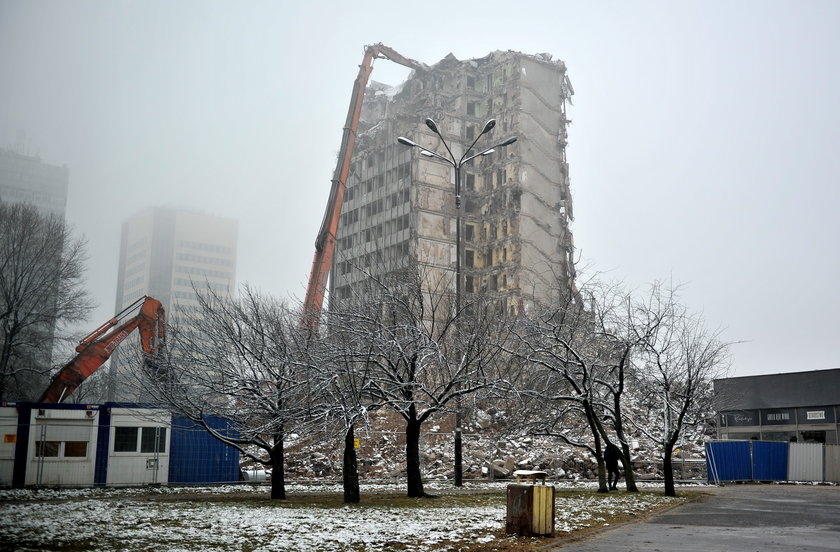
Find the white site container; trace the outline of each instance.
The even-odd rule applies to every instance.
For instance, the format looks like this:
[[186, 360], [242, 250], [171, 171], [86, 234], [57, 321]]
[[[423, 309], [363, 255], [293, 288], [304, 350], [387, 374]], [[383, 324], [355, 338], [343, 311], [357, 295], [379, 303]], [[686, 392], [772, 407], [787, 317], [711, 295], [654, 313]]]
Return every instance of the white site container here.
[[16, 408], [13, 406], [0, 407], [0, 445], [0, 487], [11, 486], [13, 477], [18, 424], [18, 416]]
[[166, 410], [134, 407], [120, 408], [110, 408], [110, 421], [108, 451], [108, 469], [106, 481], [107, 486], [162, 484], [168, 483], [171, 429], [171, 416]]
[[28, 447], [26, 463], [25, 486], [93, 486], [96, 458], [99, 409], [66, 408], [59, 405], [45, 406], [32, 408], [30, 412]]

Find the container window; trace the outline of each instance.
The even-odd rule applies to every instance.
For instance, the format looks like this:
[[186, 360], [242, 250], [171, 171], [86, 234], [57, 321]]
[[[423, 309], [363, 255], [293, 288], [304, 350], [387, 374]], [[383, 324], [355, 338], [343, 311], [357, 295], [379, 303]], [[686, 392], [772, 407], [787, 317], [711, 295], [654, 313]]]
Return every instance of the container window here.
[[87, 456], [87, 449], [88, 441], [66, 441], [64, 445], [64, 457], [68, 457], [83, 458]]
[[58, 441], [36, 441], [36, 457], [58, 457], [60, 442]]
[[[166, 436], [166, 428], [144, 427], [142, 429], [141, 452], [145, 453], [160, 452], [165, 452]], [[159, 430], [159, 437], [156, 437], [156, 431]]]
[[114, 452], [136, 452], [137, 450], [138, 427], [115, 427]]

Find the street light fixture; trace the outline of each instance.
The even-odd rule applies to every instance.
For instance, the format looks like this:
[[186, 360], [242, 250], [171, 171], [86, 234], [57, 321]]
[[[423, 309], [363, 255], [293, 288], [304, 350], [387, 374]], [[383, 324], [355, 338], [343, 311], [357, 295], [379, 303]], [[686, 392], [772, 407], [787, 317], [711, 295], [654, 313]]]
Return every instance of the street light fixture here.
[[[425, 123], [428, 128], [439, 137], [449, 156], [447, 157], [424, 148], [417, 143], [403, 137], [398, 137], [397, 142], [405, 146], [420, 149], [420, 155], [441, 160], [452, 166], [455, 172], [456, 242], [456, 271], [455, 315], [457, 320], [461, 313], [462, 276], [461, 271], [462, 244], [461, 239], [461, 167], [475, 158], [489, 155], [495, 152], [497, 148], [505, 147], [517, 141], [517, 137], [510, 137], [501, 142], [472, 155], [470, 153], [480, 138], [491, 131], [496, 125], [496, 119], [491, 119], [486, 122], [482, 130], [460, 157], [456, 158], [447, 142], [442, 135], [435, 121], [430, 118], [426, 118]], [[456, 410], [454, 454], [454, 484], [458, 487], [462, 486], [462, 436], [460, 398], [458, 396]]]

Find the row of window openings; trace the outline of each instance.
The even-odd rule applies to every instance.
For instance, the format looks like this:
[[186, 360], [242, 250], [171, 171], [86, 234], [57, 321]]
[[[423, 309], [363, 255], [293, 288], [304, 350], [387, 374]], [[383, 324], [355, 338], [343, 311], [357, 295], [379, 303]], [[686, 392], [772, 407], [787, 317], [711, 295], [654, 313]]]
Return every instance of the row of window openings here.
[[362, 171], [374, 168], [380, 168], [387, 164], [391, 166], [398, 165], [390, 170], [398, 170], [405, 165], [410, 165], [411, 152], [405, 148], [395, 144], [369, 153], [360, 161], [355, 162], [350, 169], [351, 174], [358, 175]]
[[127, 251], [131, 251], [136, 249], [139, 247], [146, 245], [147, 241], [147, 237], [144, 236], [135, 241], [128, 245], [127, 250]]
[[197, 275], [203, 277], [210, 277], [229, 280], [233, 280], [233, 273], [231, 272], [214, 270], [198, 267], [192, 267], [181, 265], [176, 265], [174, 269], [175, 272], [188, 275]]
[[221, 259], [221, 258], [190, 254], [186, 253], [176, 253], [176, 260], [186, 261], [190, 261], [205, 264], [221, 266], [233, 266], [234, 262], [229, 259]]
[[[464, 265], [469, 268], [478, 267], [478, 263], [481, 253], [477, 251], [469, 249], [464, 250]], [[493, 248], [488, 248], [484, 256], [484, 261], [482, 266], [494, 266], [494, 261]], [[502, 247], [499, 254], [495, 255], [495, 259], [502, 263], [508, 262], [509, 256], [507, 247]]]
[[[503, 186], [507, 181], [505, 168], [499, 168], [494, 171], [489, 171], [484, 173], [483, 180], [485, 183], [489, 183], [491, 187], [496, 188]], [[472, 192], [477, 190], [476, 181], [477, 183], [476, 174], [467, 172], [464, 179], [464, 187], [467, 192]]]
[[212, 252], [231, 255], [235, 252], [234, 248], [213, 244], [181, 240], [176, 241], [178, 247], [182, 247], [204, 251]]
[[353, 267], [367, 268], [376, 264], [380, 258], [384, 261], [408, 256], [409, 252], [409, 241], [407, 240], [398, 244], [382, 249], [381, 256], [377, 254], [363, 255], [351, 261], [347, 261], [339, 262], [337, 267], [339, 275], [344, 275], [350, 273]]
[[[513, 71], [512, 67], [506, 66], [502, 66], [496, 70], [499, 74], [498, 80], [501, 82], [505, 82], [507, 80], [507, 76]], [[478, 82], [478, 77], [471, 75], [466, 75], [465, 86], [467, 90], [476, 90]], [[486, 74], [484, 85], [485, 83], [485, 89], [480, 91], [492, 91], [494, 86], [494, 73]]]
[[381, 198], [365, 205], [349, 211], [341, 215], [341, 221], [343, 226], [358, 222], [360, 217], [369, 217], [377, 214], [387, 209], [392, 209], [409, 202], [410, 198], [410, 190], [407, 188], [401, 191], [396, 192], [385, 198]]
[[[492, 274], [482, 281], [482, 288], [486, 288], [486, 290], [493, 291], [503, 290], [507, 289], [507, 274]], [[484, 289], [480, 290], [477, 288], [480, 278], [472, 275], [465, 275], [464, 288], [467, 293], [475, 293], [479, 291], [484, 291]]]
[[357, 193], [370, 193], [377, 189], [383, 189], [386, 184], [397, 182], [410, 177], [410, 163], [404, 163], [395, 168], [389, 170], [384, 173], [365, 180], [356, 184], [356, 178], [348, 182], [348, 186], [345, 193], [343, 201], [346, 202], [353, 200]]
[[132, 264], [136, 262], [141, 259], [145, 258], [147, 251], [143, 249], [127, 257], [126, 262], [127, 266]]
[[[158, 427], [115, 427], [113, 452], [123, 452], [162, 453], [166, 453], [166, 428]], [[46, 458], [86, 458], [88, 451], [88, 441], [35, 441], [35, 456]]]
[[379, 239], [386, 235], [390, 235], [408, 228], [410, 223], [409, 214], [404, 215], [380, 224], [374, 227], [366, 229], [362, 232], [349, 235], [338, 240], [339, 249], [343, 251], [347, 251], [355, 245], [362, 243], [369, 243], [375, 239]]
[[[491, 223], [482, 225], [481, 230], [481, 240], [494, 239], [499, 239], [508, 236], [508, 221], [504, 218], [499, 224]], [[469, 242], [476, 241], [476, 225], [468, 223], [464, 226], [465, 234], [465, 241]]]
[[213, 283], [199, 280], [191, 280], [183, 278], [174, 278], [173, 284], [192, 288], [195, 287], [201, 290], [206, 290], [208, 287], [215, 292], [226, 293], [230, 291], [229, 285]]
[[139, 286], [143, 284], [144, 276], [140, 276], [125, 282], [124, 284], [124, 288], [129, 289], [131, 289]]

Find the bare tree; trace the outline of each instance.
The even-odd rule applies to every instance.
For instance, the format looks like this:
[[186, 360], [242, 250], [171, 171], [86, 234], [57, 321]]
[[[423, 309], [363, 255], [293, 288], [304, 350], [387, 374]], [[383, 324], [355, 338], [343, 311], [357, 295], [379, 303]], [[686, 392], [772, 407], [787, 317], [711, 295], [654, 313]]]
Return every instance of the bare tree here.
[[416, 265], [379, 276], [370, 275], [362, 285], [354, 286], [355, 297], [334, 302], [330, 314], [331, 331], [343, 334], [343, 343], [352, 344], [353, 359], [368, 370], [367, 386], [370, 397], [399, 414], [406, 422], [406, 464], [408, 497], [425, 497], [420, 462], [420, 435], [422, 424], [435, 414], [449, 411], [457, 400], [489, 386], [499, 379], [495, 369], [502, 351], [498, 344], [505, 331], [500, 315], [477, 296], [467, 302], [461, 314], [454, 312], [450, 289], [451, 279], [443, 272]]
[[309, 364], [321, 383], [318, 387], [319, 396], [312, 398], [325, 414], [323, 418], [327, 432], [331, 433], [330, 423], [335, 422], [343, 431], [343, 453], [342, 478], [345, 503], [360, 503], [359, 473], [355, 444], [356, 425], [368, 423], [368, 413], [381, 406], [377, 398], [372, 395], [369, 388], [371, 364], [357, 353], [356, 333], [344, 332], [332, 327], [333, 319], [341, 319], [322, 312], [318, 314], [323, 320], [319, 325], [320, 335], [314, 336], [309, 348]]
[[[609, 492], [603, 455], [603, 410], [600, 385], [606, 376], [606, 368], [610, 363], [613, 352], [601, 338], [594, 318], [582, 299], [586, 295], [568, 291], [559, 293], [554, 302], [535, 309], [536, 313], [522, 320], [515, 333], [517, 338], [510, 351], [526, 362], [527, 377], [520, 381], [520, 393], [534, 396], [551, 407], [551, 415], [542, 418], [544, 427], [535, 431], [557, 437], [569, 444], [589, 450], [596, 459], [600, 492]], [[577, 427], [569, 426], [575, 419], [589, 430], [587, 436]]]
[[56, 342], [68, 337], [67, 326], [86, 319], [93, 306], [83, 286], [86, 257], [84, 240], [73, 238], [71, 232], [59, 217], [42, 215], [32, 205], [0, 203], [0, 339], [0, 400], [34, 400], [43, 390], [39, 386], [46, 386], [51, 365], [51, 351]]
[[[154, 395], [172, 406], [174, 410], [201, 426], [215, 438], [236, 448], [247, 458], [272, 469], [271, 499], [285, 499], [284, 444], [286, 435], [293, 431], [302, 432], [307, 423], [315, 423], [321, 414], [311, 398], [317, 394], [317, 382], [309, 369], [307, 349], [311, 343], [309, 330], [299, 323], [299, 315], [283, 303], [265, 296], [246, 286], [242, 290], [239, 298], [222, 298], [209, 287], [198, 294], [200, 307], [170, 332], [167, 361], [159, 361], [156, 372], [146, 372]], [[207, 422], [209, 415], [226, 419], [230, 425], [228, 431], [220, 431]]]
[[685, 428], [702, 423], [709, 409], [711, 384], [714, 378], [723, 376], [729, 365], [729, 343], [721, 340], [720, 332], [708, 330], [700, 316], [689, 312], [678, 300], [678, 288], [668, 287], [658, 282], [653, 284], [647, 299], [636, 303], [633, 315], [641, 343], [639, 364], [643, 372], [642, 377], [646, 391], [645, 402], [653, 410], [662, 412], [661, 423], [650, 426], [640, 425], [640, 429], [661, 442], [663, 448], [665, 491], [666, 496], [675, 496], [672, 460], [673, 451]]
[[[628, 425], [635, 425], [635, 420], [626, 420], [634, 415], [625, 409], [625, 398], [636, 395], [639, 384], [636, 374], [634, 359], [638, 349], [650, 332], [656, 329], [657, 320], [652, 320], [653, 326], [640, 327], [634, 324], [632, 296], [623, 285], [598, 283], [593, 281], [584, 290], [593, 323], [593, 330], [605, 351], [603, 357], [604, 365], [597, 378], [602, 409], [616, 439], [624, 472], [626, 487], [629, 492], [637, 492], [629, 440], [627, 435]], [[601, 434], [607, 445], [614, 445], [611, 433], [601, 424]]]

